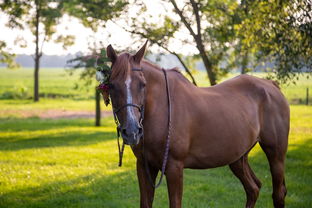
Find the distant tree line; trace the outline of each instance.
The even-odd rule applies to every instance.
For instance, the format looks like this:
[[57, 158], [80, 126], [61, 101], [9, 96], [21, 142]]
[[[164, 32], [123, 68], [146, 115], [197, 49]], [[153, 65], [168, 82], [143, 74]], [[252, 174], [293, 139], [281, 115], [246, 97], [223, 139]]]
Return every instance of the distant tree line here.
[[[58, 55], [47, 55], [43, 54], [41, 58], [41, 62], [40, 67], [47, 68], [62, 68], [66, 67], [67, 63], [67, 61], [76, 57], [79, 53], [78, 54]], [[19, 55], [14, 56], [15, 59], [14, 60], [15, 64], [17, 64], [22, 67], [26, 67], [29, 68], [34, 67], [34, 61], [32, 56], [30, 55], [21, 54]], [[3, 67], [8, 66], [7, 63], [0, 63], [0, 67]]]

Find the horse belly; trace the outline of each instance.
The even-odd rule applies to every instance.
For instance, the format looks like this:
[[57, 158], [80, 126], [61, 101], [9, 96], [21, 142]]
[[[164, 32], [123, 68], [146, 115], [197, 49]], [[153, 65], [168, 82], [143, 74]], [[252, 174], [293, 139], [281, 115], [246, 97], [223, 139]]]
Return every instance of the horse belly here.
[[258, 116], [240, 116], [238, 115], [233, 117], [229, 117], [225, 120], [216, 118], [212, 123], [208, 122], [199, 129], [197, 129], [191, 139], [192, 143], [190, 147], [188, 155], [185, 160], [185, 167], [198, 169], [211, 168], [227, 165], [236, 161], [254, 146], [258, 140], [260, 126]]
[[229, 145], [223, 145], [218, 147], [213, 150], [209, 147], [202, 146], [202, 147], [191, 151], [185, 160], [184, 164], [185, 168], [200, 169], [213, 168], [222, 166], [230, 164], [236, 161], [240, 158], [247, 152], [256, 144], [257, 140], [255, 139], [238, 147], [236, 144], [235, 146]]

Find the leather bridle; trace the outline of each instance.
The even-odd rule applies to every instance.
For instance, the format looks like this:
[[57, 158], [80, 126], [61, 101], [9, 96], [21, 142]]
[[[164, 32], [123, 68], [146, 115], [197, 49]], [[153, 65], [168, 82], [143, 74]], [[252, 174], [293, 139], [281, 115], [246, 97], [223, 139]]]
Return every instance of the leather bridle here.
[[133, 107], [137, 108], [140, 113], [140, 116], [139, 123], [142, 127], [142, 123], [144, 118], [144, 105], [138, 106], [140, 105], [129, 103], [128, 103], [115, 110], [113, 110], [114, 118], [115, 122], [117, 126], [118, 130], [120, 130], [120, 123], [118, 119], [117, 114], [119, 112], [124, 108], [129, 107]]
[[[148, 179], [150, 183], [154, 188], [158, 188], [160, 185], [162, 181], [165, 171], [168, 159], [169, 153], [170, 140], [171, 132], [171, 106], [170, 95], [169, 84], [166, 70], [162, 68], [162, 71], [164, 75], [165, 80], [167, 97], [168, 113], [168, 132], [166, 140], [165, 152], [164, 153], [162, 166], [161, 171], [161, 175], [159, 180], [157, 184], [154, 183], [151, 177], [148, 165], [148, 161], [147, 156], [145, 153], [144, 128], [143, 129], [143, 157], [145, 169], [148, 176]], [[119, 112], [123, 109], [128, 107], [132, 107], [137, 108], [140, 113], [140, 118], [139, 122], [142, 127], [143, 127], [142, 123], [144, 119], [144, 108], [145, 108], [144, 104], [140, 106], [140, 105], [135, 104], [131, 103], [126, 103], [126, 104], [118, 108], [113, 110], [114, 118], [115, 122], [117, 126], [117, 139], [119, 155], [119, 167], [122, 166], [122, 159], [125, 145], [123, 141], [122, 145], [120, 145], [120, 123], [118, 119], [117, 114]], [[132, 71], [144, 71], [140, 68], [132, 68]]]
[[[124, 149], [124, 147], [125, 145], [123, 140], [122, 145], [120, 145], [120, 129], [121, 125], [117, 116], [117, 113], [121, 111], [123, 109], [128, 107], [132, 107], [137, 108], [140, 113], [140, 116], [139, 123], [143, 130], [143, 125], [142, 123], [144, 119], [144, 104], [140, 106], [136, 104], [130, 103], [126, 103], [126, 104], [116, 109], [113, 109], [114, 120], [117, 127], [116, 129], [117, 133], [117, 140], [119, 156], [119, 161], [118, 166], [121, 167], [122, 165], [122, 160]], [[143, 71], [142, 69], [138, 68], [132, 68], [132, 71]], [[144, 136], [144, 133], [143, 134]]]

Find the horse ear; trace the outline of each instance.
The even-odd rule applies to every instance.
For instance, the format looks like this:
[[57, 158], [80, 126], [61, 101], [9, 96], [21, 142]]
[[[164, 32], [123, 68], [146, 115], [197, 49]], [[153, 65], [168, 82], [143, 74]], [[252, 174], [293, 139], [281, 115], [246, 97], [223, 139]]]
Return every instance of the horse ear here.
[[117, 55], [115, 51], [111, 45], [110, 44], [107, 48], [107, 56], [110, 60], [113, 64], [116, 60], [117, 58]]
[[145, 53], [146, 48], [148, 41], [149, 40], [147, 40], [140, 50], [133, 56], [135, 57], [133, 57], [135, 62], [139, 64], [141, 61]]

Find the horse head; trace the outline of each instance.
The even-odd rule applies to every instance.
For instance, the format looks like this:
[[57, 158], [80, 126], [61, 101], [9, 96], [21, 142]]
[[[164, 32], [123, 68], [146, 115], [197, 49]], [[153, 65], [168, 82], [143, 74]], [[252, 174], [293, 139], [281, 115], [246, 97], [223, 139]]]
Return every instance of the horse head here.
[[141, 61], [144, 55], [147, 43], [147, 41], [140, 50], [134, 55], [127, 53], [117, 54], [110, 44], [107, 48], [107, 55], [112, 63], [111, 75], [109, 79], [109, 93], [112, 103], [114, 115], [118, 123], [118, 127], [125, 144], [132, 145], [138, 145], [142, 136], [143, 138], [143, 128], [142, 124], [144, 116], [144, 108], [146, 93], [146, 81], [143, 74], [141, 66]]

